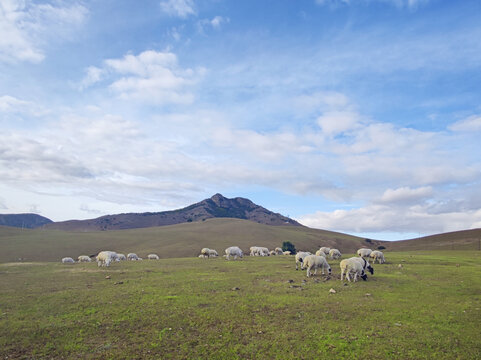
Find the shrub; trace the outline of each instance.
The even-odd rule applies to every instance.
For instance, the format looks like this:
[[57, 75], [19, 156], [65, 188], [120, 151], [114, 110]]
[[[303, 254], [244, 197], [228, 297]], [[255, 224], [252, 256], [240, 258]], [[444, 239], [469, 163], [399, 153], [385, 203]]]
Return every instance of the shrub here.
[[282, 250], [285, 251], [290, 251], [292, 255], [293, 254], [296, 254], [296, 249], [294, 245], [290, 242], [288, 241], [284, 241], [282, 245]]
[[380, 250], [386, 249], [386, 247], [381, 245], [382, 246], [378, 246], [377, 249]]
[[366, 237], [365, 242], [370, 243], [372, 243], [372, 240], [367, 238]]

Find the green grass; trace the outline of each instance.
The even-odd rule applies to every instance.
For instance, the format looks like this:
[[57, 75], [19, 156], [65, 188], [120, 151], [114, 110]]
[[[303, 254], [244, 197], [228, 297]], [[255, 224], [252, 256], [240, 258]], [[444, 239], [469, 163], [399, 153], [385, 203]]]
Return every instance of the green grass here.
[[[375, 274], [366, 281], [344, 285], [339, 279], [339, 261], [329, 261], [334, 271], [331, 278], [317, 276], [307, 279], [304, 271], [296, 271], [293, 257], [246, 258], [240, 262], [221, 259], [182, 258], [153, 261], [115, 263], [109, 269], [97, 268], [96, 264], [63, 265], [59, 263], [0, 264], [0, 358], [75, 359], [362, 359], [481, 359], [481, 339], [479, 335], [481, 319], [481, 252], [421, 252], [417, 253], [385, 253], [388, 263], [375, 266]], [[331, 288], [336, 290], [336, 294], [328, 294]]]

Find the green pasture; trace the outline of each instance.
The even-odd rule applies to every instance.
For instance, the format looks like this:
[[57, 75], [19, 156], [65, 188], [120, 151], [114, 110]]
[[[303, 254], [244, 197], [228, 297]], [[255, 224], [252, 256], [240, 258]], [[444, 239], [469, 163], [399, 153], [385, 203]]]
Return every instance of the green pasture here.
[[375, 273], [365, 282], [344, 284], [340, 279], [339, 261], [329, 261], [333, 269], [332, 277], [318, 275], [307, 279], [305, 271], [295, 271], [294, 258], [289, 256], [245, 258], [240, 261], [227, 261], [222, 258], [206, 260], [195, 258], [162, 259], [158, 261], [126, 262], [115, 263], [109, 268], [98, 268], [95, 263], [64, 265], [58, 262], [0, 263], [0, 359], [481, 359], [481, 251], [432, 252], [386, 253], [387, 264], [374, 265]]

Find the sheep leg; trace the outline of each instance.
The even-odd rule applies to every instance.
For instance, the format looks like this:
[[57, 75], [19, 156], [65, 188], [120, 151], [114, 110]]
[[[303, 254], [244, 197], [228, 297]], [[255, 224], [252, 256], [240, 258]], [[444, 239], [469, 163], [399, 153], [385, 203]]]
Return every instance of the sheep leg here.
[[308, 266], [307, 271], [307, 277], [310, 277], [310, 269]]

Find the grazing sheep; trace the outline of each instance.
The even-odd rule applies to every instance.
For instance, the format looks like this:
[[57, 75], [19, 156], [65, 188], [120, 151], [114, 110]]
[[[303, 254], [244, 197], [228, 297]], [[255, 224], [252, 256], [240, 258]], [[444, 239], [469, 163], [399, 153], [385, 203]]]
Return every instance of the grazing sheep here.
[[315, 255], [317, 256], [321, 256], [326, 257], [326, 255], [324, 251], [320, 249], [316, 251]]
[[115, 261], [117, 258], [117, 253], [112, 251], [100, 251], [96, 258], [98, 266], [104, 266], [109, 267], [111, 262]]
[[324, 252], [325, 255], [328, 255], [330, 250], [332, 250], [328, 247], [321, 247], [320, 250]]
[[357, 251], [357, 255], [359, 255], [361, 257], [369, 257], [372, 251], [371, 249], [366, 248], [362, 248]]
[[337, 249], [331, 249], [329, 252], [329, 254], [330, 258], [334, 260], [334, 259], [338, 259], [342, 256], [341, 252]]
[[345, 259], [340, 262], [341, 274], [341, 282], [343, 279], [345, 274], [348, 281], [351, 282], [351, 279], [350, 274], [354, 275], [353, 276], [353, 281], [355, 282], [357, 281], [357, 277], [359, 276], [365, 281], [367, 280], [367, 276], [364, 271], [362, 264], [355, 257], [353, 258]]
[[78, 262], [91, 262], [91, 258], [90, 257], [85, 255], [80, 255], [82, 256], [78, 256]]
[[285, 251], [284, 250], [283, 255], [291, 255], [291, 251]]
[[331, 268], [327, 262], [326, 258], [322, 256], [314, 255], [307, 255], [303, 260], [303, 262], [301, 266], [301, 270], [307, 267], [307, 277], [311, 277], [311, 270], [315, 269], [314, 270], [314, 275], [316, 275], [318, 267], [322, 269], [322, 273], [324, 276], [324, 269], [328, 269], [327, 270], [330, 276], [331, 272]]
[[374, 270], [370, 264], [365, 258], [361, 257], [353, 257], [350, 259], [353, 259], [359, 262], [363, 268], [363, 269], [365, 272], [368, 271], [373, 275], [374, 274]]
[[302, 266], [303, 261], [306, 256], [311, 255], [313, 255], [309, 252], [297, 252], [297, 254], [295, 256], [296, 266], [296, 270], [298, 270], [298, 264], [302, 264], [300, 265]]
[[218, 255], [217, 251], [212, 249], [207, 248], [203, 248], [201, 251], [201, 254], [204, 258], [217, 257]]
[[117, 255], [117, 259], [115, 260], [120, 261], [126, 261], [127, 259], [125, 255], [120, 253], [118, 254]]
[[150, 260], [159, 260], [159, 256], [155, 254], [150, 254], [146, 257]]
[[136, 261], [141, 259], [136, 255], [138, 254], [132, 253], [128, 253], [127, 258], [127, 260]]
[[380, 265], [381, 264], [385, 263], [385, 261], [384, 254], [380, 251], [376, 250], [371, 252], [370, 257], [371, 258], [373, 259], [373, 263], [375, 263], [377, 259]]
[[205, 258], [203, 254], [199, 254], [198, 257], [202, 259], [206, 259]]
[[277, 256], [278, 255], [284, 255], [282, 248], [276, 247], [274, 250]]
[[270, 256], [276, 256], [277, 255], [275, 251], [273, 250], [272, 249], [269, 253]]
[[238, 257], [242, 258], [243, 257], [243, 253], [241, 249], [239, 247], [235, 246], [231, 247], [230, 247], [225, 250], [227, 260], [230, 260], [230, 256], [233, 256], [235, 261]]
[[71, 263], [75, 263], [75, 261], [70, 257], [65, 257], [63, 258], [62, 258], [61, 262], [64, 263], [70, 264]]
[[250, 256], [269, 256], [270, 254], [268, 248], [264, 247], [254, 246], [250, 248]]

